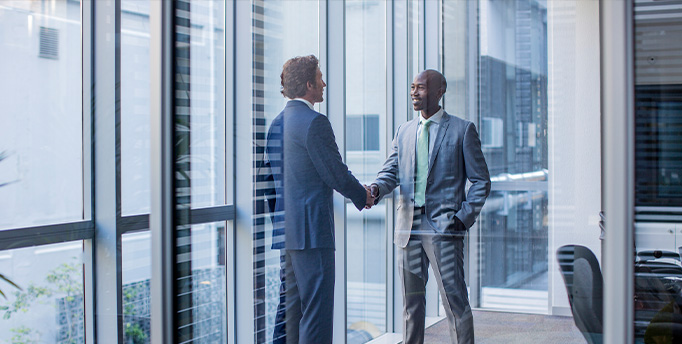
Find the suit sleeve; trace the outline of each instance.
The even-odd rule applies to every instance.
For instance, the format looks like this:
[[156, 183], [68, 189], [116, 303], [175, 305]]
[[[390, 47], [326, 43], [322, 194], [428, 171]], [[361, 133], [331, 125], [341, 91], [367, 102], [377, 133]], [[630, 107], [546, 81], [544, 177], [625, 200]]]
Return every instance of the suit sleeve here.
[[399, 184], [399, 175], [398, 152], [398, 134], [400, 131], [400, 127], [399, 127], [392, 142], [392, 149], [391, 153], [383, 165], [380, 171], [377, 173], [377, 177], [373, 183], [378, 185], [380, 191], [380, 195], [376, 202], [380, 201], [384, 196], [392, 192]]
[[306, 138], [306, 147], [317, 172], [326, 184], [330, 187], [351, 200], [358, 210], [363, 209], [366, 203], [367, 197], [366, 191], [362, 184], [350, 173], [347, 166], [342, 160], [331, 125], [327, 117], [320, 115], [315, 118], [311, 123]]
[[268, 205], [268, 211], [273, 215], [275, 211], [276, 199], [276, 195], [274, 177], [272, 172], [272, 168], [269, 160], [265, 159], [262, 163], [263, 172], [264, 172], [263, 182], [265, 182], [265, 187], [263, 192]]
[[463, 142], [463, 151], [465, 172], [467, 178], [472, 184], [468, 191], [465, 201], [461, 203], [461, 208], [456, 215], [468, 229], [471, 227], [481, 211], [486, 199], [490, 193], [491, 183], [488, 169], [482, 152], [480, 139], [473, 123], [469, 123], [466, 127]]

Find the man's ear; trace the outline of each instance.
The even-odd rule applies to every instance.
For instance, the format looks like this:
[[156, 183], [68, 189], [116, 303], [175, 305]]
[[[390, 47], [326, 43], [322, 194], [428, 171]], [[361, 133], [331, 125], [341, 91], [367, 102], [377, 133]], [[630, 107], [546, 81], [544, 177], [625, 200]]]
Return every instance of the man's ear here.
[[313, 89], [313, 84], [308, 81], [307, 82], [307, 89]]

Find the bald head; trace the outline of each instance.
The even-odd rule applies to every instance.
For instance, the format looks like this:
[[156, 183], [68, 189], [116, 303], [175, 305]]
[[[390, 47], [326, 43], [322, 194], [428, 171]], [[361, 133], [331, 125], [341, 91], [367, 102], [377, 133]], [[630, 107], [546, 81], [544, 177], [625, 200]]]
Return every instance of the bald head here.
[[414, 110], [421, 111], [423, 117], [428, 118], [437, 112], [440, 108], [439, 103], [442, 96], [446, 91], [447, 85], [445, 77], [439, 72], [435, 70], [429, 69], [418, 74], [415, 78], [411, 86], [411, 94]]
[[431, 90], [438, 91], [442, 91], [441, 97], [446, 91], [447, 83], [445, 77], [441, 73], [437, 71], [432, 69], [428, 69], [421, 72], [418, 76], [422, 75], [427, 79], [428, 85]]

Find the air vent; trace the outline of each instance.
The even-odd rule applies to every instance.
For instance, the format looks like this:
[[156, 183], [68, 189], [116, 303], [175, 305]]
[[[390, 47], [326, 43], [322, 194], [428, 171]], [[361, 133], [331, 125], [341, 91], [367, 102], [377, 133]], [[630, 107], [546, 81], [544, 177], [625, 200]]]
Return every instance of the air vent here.
[[39, 40], [39, 57], [43, 58], [52, 59], [58, 59], [59, 55], [59, 33], [58, 29], [44, 27], [40, 27]]

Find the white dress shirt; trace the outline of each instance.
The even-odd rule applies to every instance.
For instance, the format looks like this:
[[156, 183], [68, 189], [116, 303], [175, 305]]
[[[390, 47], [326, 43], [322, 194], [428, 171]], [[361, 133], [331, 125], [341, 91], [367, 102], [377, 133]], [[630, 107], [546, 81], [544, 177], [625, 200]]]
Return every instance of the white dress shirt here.
[[314, 107], [313, 104], [306, 100], [302, 98], [294, 98], [296, 99], [291, 99], [288, 101], [300, 101], [307, 105], [310, 109], [314, 111]]

